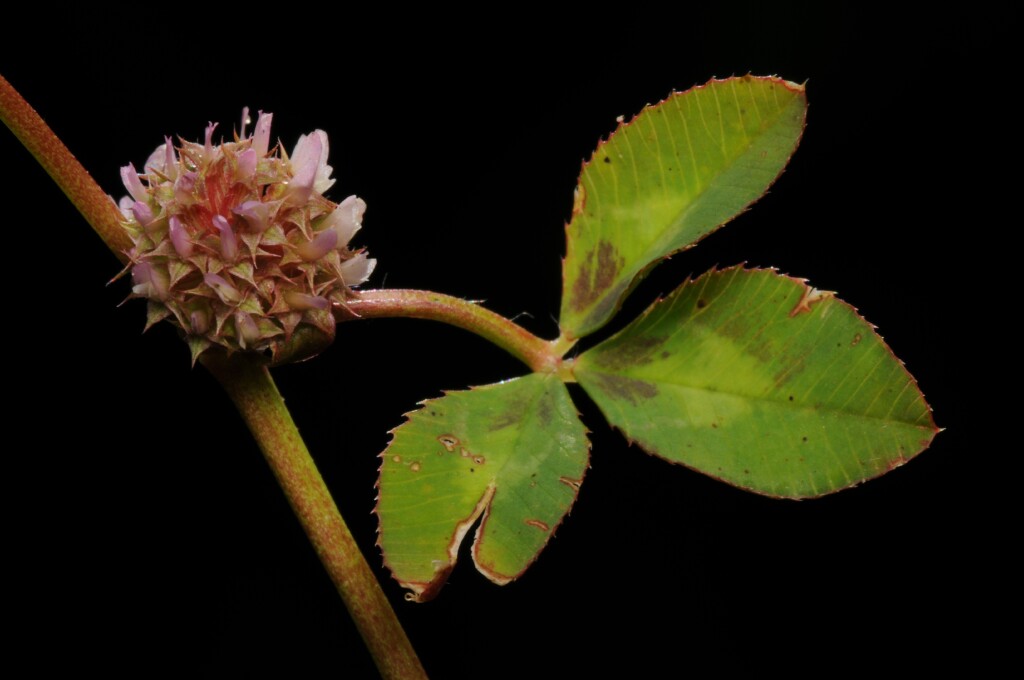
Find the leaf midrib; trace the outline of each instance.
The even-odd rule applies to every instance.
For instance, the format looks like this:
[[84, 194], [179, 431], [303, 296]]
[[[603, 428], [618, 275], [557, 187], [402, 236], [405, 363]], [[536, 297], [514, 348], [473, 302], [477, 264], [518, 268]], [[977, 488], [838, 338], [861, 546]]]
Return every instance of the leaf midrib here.
[[[747, 400], [773, 404], [796, 410], [818, 413], [825, 412], [834, 413], [864, 420], [878, 421], [911, 427], [916, 429], [933, 430], [930, 426], [893, 418], [869, 415], [823, 405], [818, 407], [810, 406], [795, 401], [791, 402], [787, 399], [777, 399], [762, 395], [751, 395], [729, 390], [718, 390], [695, 386], [676, 381], [662, 380], [651, 380], [622, 373], [603, 371], [593, 368], [576, 366], [579, 372], [581, 367], [584, 375], [588, 373], [616, 377], [623, 377], [650, 383], [656, 385], [667, 385], [705, 394], [720, 394]], [[612, 397], [616, 402], [621, 400]]]

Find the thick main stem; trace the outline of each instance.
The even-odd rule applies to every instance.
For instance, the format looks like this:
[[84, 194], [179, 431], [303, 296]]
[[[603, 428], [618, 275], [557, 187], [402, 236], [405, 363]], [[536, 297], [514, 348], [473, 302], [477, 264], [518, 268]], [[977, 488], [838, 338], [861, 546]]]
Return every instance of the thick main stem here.
[[121, 214], [111, 199], [37, 113], [1, 74], [0, 77], [0, 118], [12, 131], [63, 191], [109, 248], [123, 263], [127, 262], [126, 251], [132, 247], [131, 241], [121, 226]]
[[203, 361], [231, 397], [256, 440], [320, 559], [335, 585], [384, 678], [426, 678], [418, 658], [375, 577], [369, 568], [327, 489], [322, 477], [303, 442], [267, 369], [244, 357], [237, 356], [230, 360], [212, 357]]
[[428, 291], [401, 289], [360, 291], [353, 300], [346, 302], [347, 312], [342, 308], [336, 315], [339, 321], [363, 318], [403, 317], [435, 320], [462, 328], [479, 335], [509, 352], [536, 372], [555, 372], [559, 370], [562, 356], [569, 348], [561, 340], [545, 341], [506, 318], [474, 303], [454, 297]]

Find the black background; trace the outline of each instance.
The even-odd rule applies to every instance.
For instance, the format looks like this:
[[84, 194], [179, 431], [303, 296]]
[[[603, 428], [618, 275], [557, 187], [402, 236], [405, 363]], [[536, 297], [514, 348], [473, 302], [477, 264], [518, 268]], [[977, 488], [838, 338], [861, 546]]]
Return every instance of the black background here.
[[[976, 533], [986, 507], [967, 497], [986, 451], [966, 384], [984, 357], [966, 349], [969, 324], [985, 321], [982, 304], [993, 293], [977, 271], [1005, 254], [978, 246], [988, 230], [1005, 229], [991, 196], [1002, 129], [991, 90], [1008, 33], [1006, 16], [894, 16], [890, 11], [793, 4], [674, 12], [624, 4], [608, 17], [557, 19], [518, 8], [466, 14], [420, 9], [373, 18], [346, 10], [323, 16], [295, 8], [282, 15], [240, 11], [158, 15], [150, 9], [99, 17], [82, 11], [4, 29], [27, 35], [33, 48], [19, 52], [5, 39], [0, 71], [27, 97], [110, 194], [122, 196], [117, 169], [132, 160], [138, 168], [166, 133], [199, 140], [209, 119], [229, 133], [243, 106], [275, 112], [274, 133], [290, 149], [299, 134], [322, 127], [330, 136], [335, 200], [356, 192], [370, 205], [358, 242], [379, 260], [372, 286], [426, 288], [475, 299], [548, 338], [556, 334], [564, 227], [581, 161], [622, 115], [714, 76], [773, 73], [806, 84], [810, 105], [806, 134], [788, 169], [766, 197], [727, 227], [654, 271], [624, 307], [623, 322], [692, 273], [743, 262], [807, 278], [860, 308], [918, 380], [945, 431], [923, 455], [885, 477], [825, 499], [795, 503], [758, 498], [644, 454], [608, 428], [581, 392], [574, 392], [592, 435], [592, 466], [572, 513], [533, 568], [509, 587], [495, 587], [475, 572], [467, 552], [436, 602], [409, 605], [380, 562], [373, 515], [377, 458], [391, 430], [421, 398], [523, 374], [520, 364], [473, 335], [426, 321], [384, 320], [347, 324], [324, 357], [274, 373], [338, 503], [433, 678], [593, 675], [620, 667], [640, 676], [768, 671], [817, 675], [833, 669], [924, 669], [983, 663], [985, 647], [971, 643], [978, 590], [998, 579], [997, 553]], [[0, 185], [8, 277], [5, 284], [6, 428], [8, 615], [19, 623], [10, 646], [31, 654], [38, 668], [68, 666], [135, 672], [177, 667], [197, 673], [327, 669], [346, 677], [374, 677], [372, 662], [255, 446], [227, 400], [168, 327], [142, 335], [143, 304], [118, 307], [128, 284], [105, 285], [119, 265], [11, 135], [0, 132]]]

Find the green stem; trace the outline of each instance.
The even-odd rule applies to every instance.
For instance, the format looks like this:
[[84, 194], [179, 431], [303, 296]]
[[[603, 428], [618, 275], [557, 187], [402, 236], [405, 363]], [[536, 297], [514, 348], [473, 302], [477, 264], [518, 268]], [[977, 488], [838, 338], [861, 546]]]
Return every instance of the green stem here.
[[37, 113], [2, 75], [0, 75], [0, 118], [33, 155], [111, 250], [124, 264], [128, 261], [124, 253], [132, 247], [131, 241], [121, 226], [122, 217], [116, 205]]
[[477, 334], [509, 352], [536, 372], [558, 372], [561, 366], [561, 358], [568, 349], [563, 340], [545, 341], [504, 317], [471, 302], [443, 294], [418, 290], [395, 289], [391, 290], [371, 290], [358, 292], [354, 299], [346, 302], [347, 312], [343, 309], [337, 313], [339, 322], [359, 318], [401, 317], [427, 319], [443, 322]]
[[240, 356], [228, 360], [219, 355], [205, 355], [203, 362], [229, 394], [256, 440], [298, 518], [349, 611], [384, 678], [426, 678], [425, 673], [405, 633], [337, 508], [288, 411], [266, 367]]

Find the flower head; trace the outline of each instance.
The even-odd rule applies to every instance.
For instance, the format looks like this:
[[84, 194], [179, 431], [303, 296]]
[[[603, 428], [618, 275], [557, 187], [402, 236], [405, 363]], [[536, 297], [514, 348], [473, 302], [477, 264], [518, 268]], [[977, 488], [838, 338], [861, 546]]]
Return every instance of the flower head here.
[[270, 141], [271, 114], [260, 112], [252, 135], [246, 136], [247, 109], [240, 134], [233, 142], [214, 144], [215, 123], [208, 125], [203, 143], [182, 141], [176, 148], [169, 137], [150, 156], [140, 174], [131, 163], [120, 170], [128, 195], [119, 201], [125, 228], [135, 246], [128, 252], [134, 296], [148, 299], [148, 326], [166, 318], [182, 331], [191, 349], [193, 361], [210, 347], [269, 353], [275, 361], [290, 353], [289, 345], [297, 331], [316, 331], [321, 347], [333, 340], [335, 324], [331, 307], [344, 304], [353, 287], [366, 281], [376, 262], [348, 245], [360, 227], [366, 204], [353, 195], [336, 204], [322, 196], [332, 185], [327, 136], [321, 129], [300, 137], [290, 156]]

